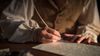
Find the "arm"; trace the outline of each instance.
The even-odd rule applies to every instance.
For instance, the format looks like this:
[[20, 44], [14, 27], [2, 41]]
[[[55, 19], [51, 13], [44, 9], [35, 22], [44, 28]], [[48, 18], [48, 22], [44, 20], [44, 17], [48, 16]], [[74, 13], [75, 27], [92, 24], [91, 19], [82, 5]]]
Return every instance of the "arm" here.
[[[82, 24], [83, 24], [84, 27], [85, 25], [86, 30], [87, 31], [83, 34], [88, 36], [85, 38], [89, 37], [91, 37], [87, 39], [91, 39], [93, 42], [97, 43], [97, 36], [99, 35], [100, 31], [100, 25], [99, 27], [100, 21], [98, 11], [96, 0], [93, 0], [95, 1], [91, 3], [93, 4], [93, 3], [95, 4], [90, 7], [88, 7], [88, 9], [89, 11], [86, 11], [89, 13], [87, 14], [92, 16], [89, 16], [89, 17], [84, 19], [83, 21], [82, 19], [78, 21]], [[79, 43], [80, 41], [81, 43], [82, 39], [86, 39], [82, 37], [82, 38], [79, 39]], [[91, 11], [91, 14], [89, 12], [90, 11]], [[85, 11], [84, 10], [84, 12], [85, 12]], [[86, 20], [85, 21], [85, 19], [86, 19]], [[91, 20], [92, 20], [92, 21], [91, 22]], [[85, 23], [85, 24], [84, 25], [84, 23]], [[80, 29], [80, 26], [79, 27]]]
[[[4, 36], [8, 37], [7, 35], [8, 35], [10, 34], [5, 35], [7, 34], [5, 33], [7, 33], [12, 32], [12, 29], [15, 28], [15, 25], [18, 24], [16, 28], [17, 29], [14, 29], [12, 35], [11, 34], [10, 38], [7, 39], [12, 42], [23, 43], [30, 41], [37, 42], [41, 42], [41, 40], [44, 36], [47, 40], [48, 38], [50, 40], [57, 39], [55, 40], [60, 39], [56, 36], [55, 31], [56, 32], [60, 35], [57, 31], [53, 30], [54, 32], [52, 33], [47, 31], [51, 31], [48, 29], [46, 31], [44, 30], [42, 31], [37, 22], [31, 19], [33, 15], [34, 11], [34, 5], [33, 0], [13, 0], [11, 4], [3, 11], [3, 13], [7, 18], [6, 19], [10, 21], [10, 24], [6, 26], [7, 25], [4, 25], [5, 27], [3, 35]], [[47, 32], [45, 34], [41, 34], [44, 32]], [[16, 24], [13, 23], [18, 22]], [[20, 25], [19, 23], [20, 21], [21, 22]]]
[[94, 12], [93, 22], [91, 24], [87, 25], [86, 29], [88, 30], [86, 31], [89, 31], [93, 33], [95, 35], [97, 35], [92, 39], [96, 40], [94, 41], [97, 42], [97, 38], [100, 33], [100, 20], [98, 11], [97, 4], [98, 3], [95, 3], [95, 7]]
[[[5, 33], [1, 34], [4, 36], [2, 37], [7, 37], [9, 41], [13, 42], [17, 42], [22, 43], [29, 41], [35, 41], [33, 42], [39, 41], [39, 38], [36, 38], [41, 36], [37, 35], [38, 33], [36, 32], [38, 32], [40, 28], [37, 22], [31, 19], [33, 15], [34, 11], [34, 9], [33, 0], [12, 0], [11, 4], [3, 11], [3, 13], [6, 17], [6, 18], [9, 22], [9, 24], [3, 25], [5, 27], [3, 29]], [[8, 22], [4, 20], [4, 22], [2, 23]], [[15, 27], [16, 25], [16, 29]], [[13, 34], [10, 34], [11, 33]], [[9, 35], [11, 36], [8, 36]]]

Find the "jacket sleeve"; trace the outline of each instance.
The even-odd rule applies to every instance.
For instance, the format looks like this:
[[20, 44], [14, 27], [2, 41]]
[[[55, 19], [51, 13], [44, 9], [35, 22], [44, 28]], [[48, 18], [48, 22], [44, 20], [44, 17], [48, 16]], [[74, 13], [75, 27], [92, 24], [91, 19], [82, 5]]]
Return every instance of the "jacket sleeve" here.
[[[85, 25], [86, 31], [85, 33], [90, 33], [92, 35], [92, 39], [96, 42], [97, 42], [97, 37], [100, 34], [100, 19], [99, 19], [99, 13], [98, 13], [97, 3], [96, 3], [96, 0], [94, 0], [95, 2], [94, 2], [94, 6], [92, 7], [92, 9], [89, 9], [92, 10], [93, 13], [92, 13], [92, 16], [91, 17], [92, 17], [92, 19], [90, 17], [89, 20], [93, 20], [91, 22], [88, 22], [88, 19], [86, 19], [88, 23], [87, 23], [87, 25]], [[80, 22], [82, 24], [82, 23], [85, 23], [85, 21], [84, 20], [80, 20]], [[79, 26], [78, 28], [81, 28], [81, 26]], [[92, 9], [93, 9], [93, 10]]]
[[97, 4], [96, 2], [95, 4], [94, 13], [93, 22], [92, 23], [87, 25], [86, 27], [87, 31], [89, 31], [93, 33], [94, 35], [98, 35], [94, 37], [95, 41], [97, 40], [97, 37], [100, 33], [100, 20], [98, 11]]
[[[5, 35], [8, 39], [8, 41], [20, 43], [25, 43], [23, 42], [31, 41], [35, 42], [39, 41], [40, 37], [40, 35], [38, 35], [38, 34], [40, 30], [40, 28], [37, 22], [31, 19], [34, 14], [34, 5], [33, 0], [12, 0], [11, 4], [3, 11], [3, 13], [6, 17], [6, 19], [10, 22], [8, 26], [8, 23], [6, 26], [5, 24], [3, 30], [6, 32], [1, 34], [5, 37]], [[13, 32], [11, 36], [9, 37], [6, 35], [10, 35], [6, 33], [10, 33], [8, 32]], [[20, 25], [17, 26], [16, 29], [17, 30], [13, 29], [15, 30], [10, 30], [14, 28], [15, 28], [15, 25], [18, 24]], [[19, 23], [19, 22], [23, 22], [22, 23], [19, 24]], [[2, 22], [4, 23], [7, 21]], [[17, 22], [16, 24], [13, 23]]]

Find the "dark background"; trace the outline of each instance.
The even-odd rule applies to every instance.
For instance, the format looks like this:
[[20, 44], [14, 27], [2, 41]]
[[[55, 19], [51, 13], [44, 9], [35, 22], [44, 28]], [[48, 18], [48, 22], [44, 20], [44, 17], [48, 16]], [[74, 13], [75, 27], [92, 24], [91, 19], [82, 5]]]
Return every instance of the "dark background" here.
[[99, 12], [100, 15], [100, 0], [97, 0]]

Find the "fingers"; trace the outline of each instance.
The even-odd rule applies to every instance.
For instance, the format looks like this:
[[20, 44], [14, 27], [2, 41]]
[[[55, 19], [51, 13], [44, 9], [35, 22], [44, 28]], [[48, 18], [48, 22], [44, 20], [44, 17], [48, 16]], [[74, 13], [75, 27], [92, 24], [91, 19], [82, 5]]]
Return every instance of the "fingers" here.
[[76, 40], [77, 40], [79, 36], [78, 35], [70, 34], [64, 34], [64, 37], [62, 34], [62, 38], [67, 41], [72, 42], [76, 42]]
[[59, 37], [61, 36], [59, 32], [54, 29], [50, 28], [47, 29], [48, 32], [53, 34]]
[[88, 38], [88, 43], [91, 43], [92, 41], [92, 39], [90, 38]]
[[96, 43], [92, 38], [88, 38], [88, 43], [91, 44]]
[[56, 36], [50, 33], [47, 33], [47, 37], [49, 37], [49, 39], [56, 40], [60, 40], [62, 38], [57, 36]]
[[91, 43], [96, 43], [91, 39], [93, 38], [89, 37], [83, 36], [84, 37], [80, 37], [77, 41], [77, 43], [79, 43], [83, 42], [84, 43], [83, 41], [85, 41], [90, 44]]
[[44, 40], [41, 42], [56, 42], [62, 38], [49, 33], [46, 34], [48, 35], [46, 35]]
[[53, 34], [59, 37], [61, 37], [60, 33], [58, 31], [54, 30]]
[[71, 34], [64, 34], [64, 36], [69, 37], [73, 37], [75, 35]]
[[[79, 35], [67, 34], [63, 34], [67, 37], [64, 38], [67, 38], [69, 41], [74, 42], [80, 43], [83, 42], [84, 44], [84, 41], [88, 43], [95, 42], [90, 38], [92, 37], [86, 36]], [[69, 38], [71, 39], [68, 39]]]
[[[54, 30], [50, 32], [50, 30], [48, 33], [47, 29], [45, 29], [41, 31], [42, 34], [45, 39], [45, 41], [55, 42], [61, 39], [60, 34], [58, 31], [54, 31]], [[51, 32], [52, 32], [52, 33], [51, 34]], [[54, 34], [53, 35], [53, 33], [54, 33]], [[58, 37], [58, 35], [59, 35], [59, 36]]]
[[61, 36], [59, 32], [54, 29], [50, 28], [48, 28], [45, 30], [49, 33], [47, 33], [48, 37], [51, 37], [51, 39], [56, 40], [60, 40], [61, 38]]
[[85, 39], [86, 39], [86, 37], [79, 34], [80, 35], [68, 34], [64, 34], [66, 37], [71, 38], [71, 42], [75, 42], [80, 43]]
[[81, 37], [83, 35], [79, 35], [69, 34], [64, 34], [64, 36], [69, 37]]
[[78, 34], [80, 35], [76, 35], [74, 36], [81, 37], [82, 37], [82, 35]]
[[77, 43], [81, 43], [85, 38], [86, 40], [86, 37], [80, 37], [77, 41]]

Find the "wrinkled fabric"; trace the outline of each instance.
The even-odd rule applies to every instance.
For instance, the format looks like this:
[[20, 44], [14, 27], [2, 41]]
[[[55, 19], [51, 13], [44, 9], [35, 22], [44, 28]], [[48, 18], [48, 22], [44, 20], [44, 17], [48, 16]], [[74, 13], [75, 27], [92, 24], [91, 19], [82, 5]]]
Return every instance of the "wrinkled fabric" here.
[[[30, 43], [30, 41], [33, 42], [31, 41], [36, 42], [40, 39], [36, 37], [40, 37], [41, 36], [37, 35], [40, 28], [37, 22], [31, 19], [34, 13], [34, 5], [33, 0], [12, 0], [11, 4], [3, 11], [3, 13], [6, 17], [6, 20], [3, 20], [2, 25], [1, 23], [2, 27], [2, 31], [3, 29], [4, 31], [2, 34], [3, 37], [8, 39], [8, 41], [20, 43], [24, 43], [29, 41]], [[5, 22], [10, 21], [7, 23]]]
[[[35, 12], [34, 6], [36, 7], [41, 16], [48, 25], [50, 27], [54, 29], [55, 29], [61, 33], [66, 33], [64, 32], [69, 33], [75, 32], [79, 34], [83, 33], [79, 31], [82, 31], [80, 30], [79, 30], [80, 26], [85, 26], [87, 32], [87, 30], [88, 30], [92, 32], [97, 35], [100, 33], [100, 28], [99, 23], [100, 25], [100, 20], [98, 14], [97, 6], [96, 4], [96, 0], [57, 0], [59, 1], [55, 0], [12, 0], [11, 4], [3, 11], [3, 13], [6, 17], [7, 22], [9, 22], [7, 23], [4, 22], [6, 22], [5, 20], [2, 22], [1, 26], [3, 26], [2, 28], [3, 32], [2, 34], [4, 38], [8, 38], [8, 40], [12, 42], [16, 42], [23, 43], [29, 41], [33, 41], [35, 42], [40, 41], [41, 37], [42, 38], [39, 34], [40, 29], [45, 26], [38, 16], [36, 10]], [[2, 24], [4, 23], [5, 23], [6, 24]], [[10, 33], [11, 31], [11, 35]]]

